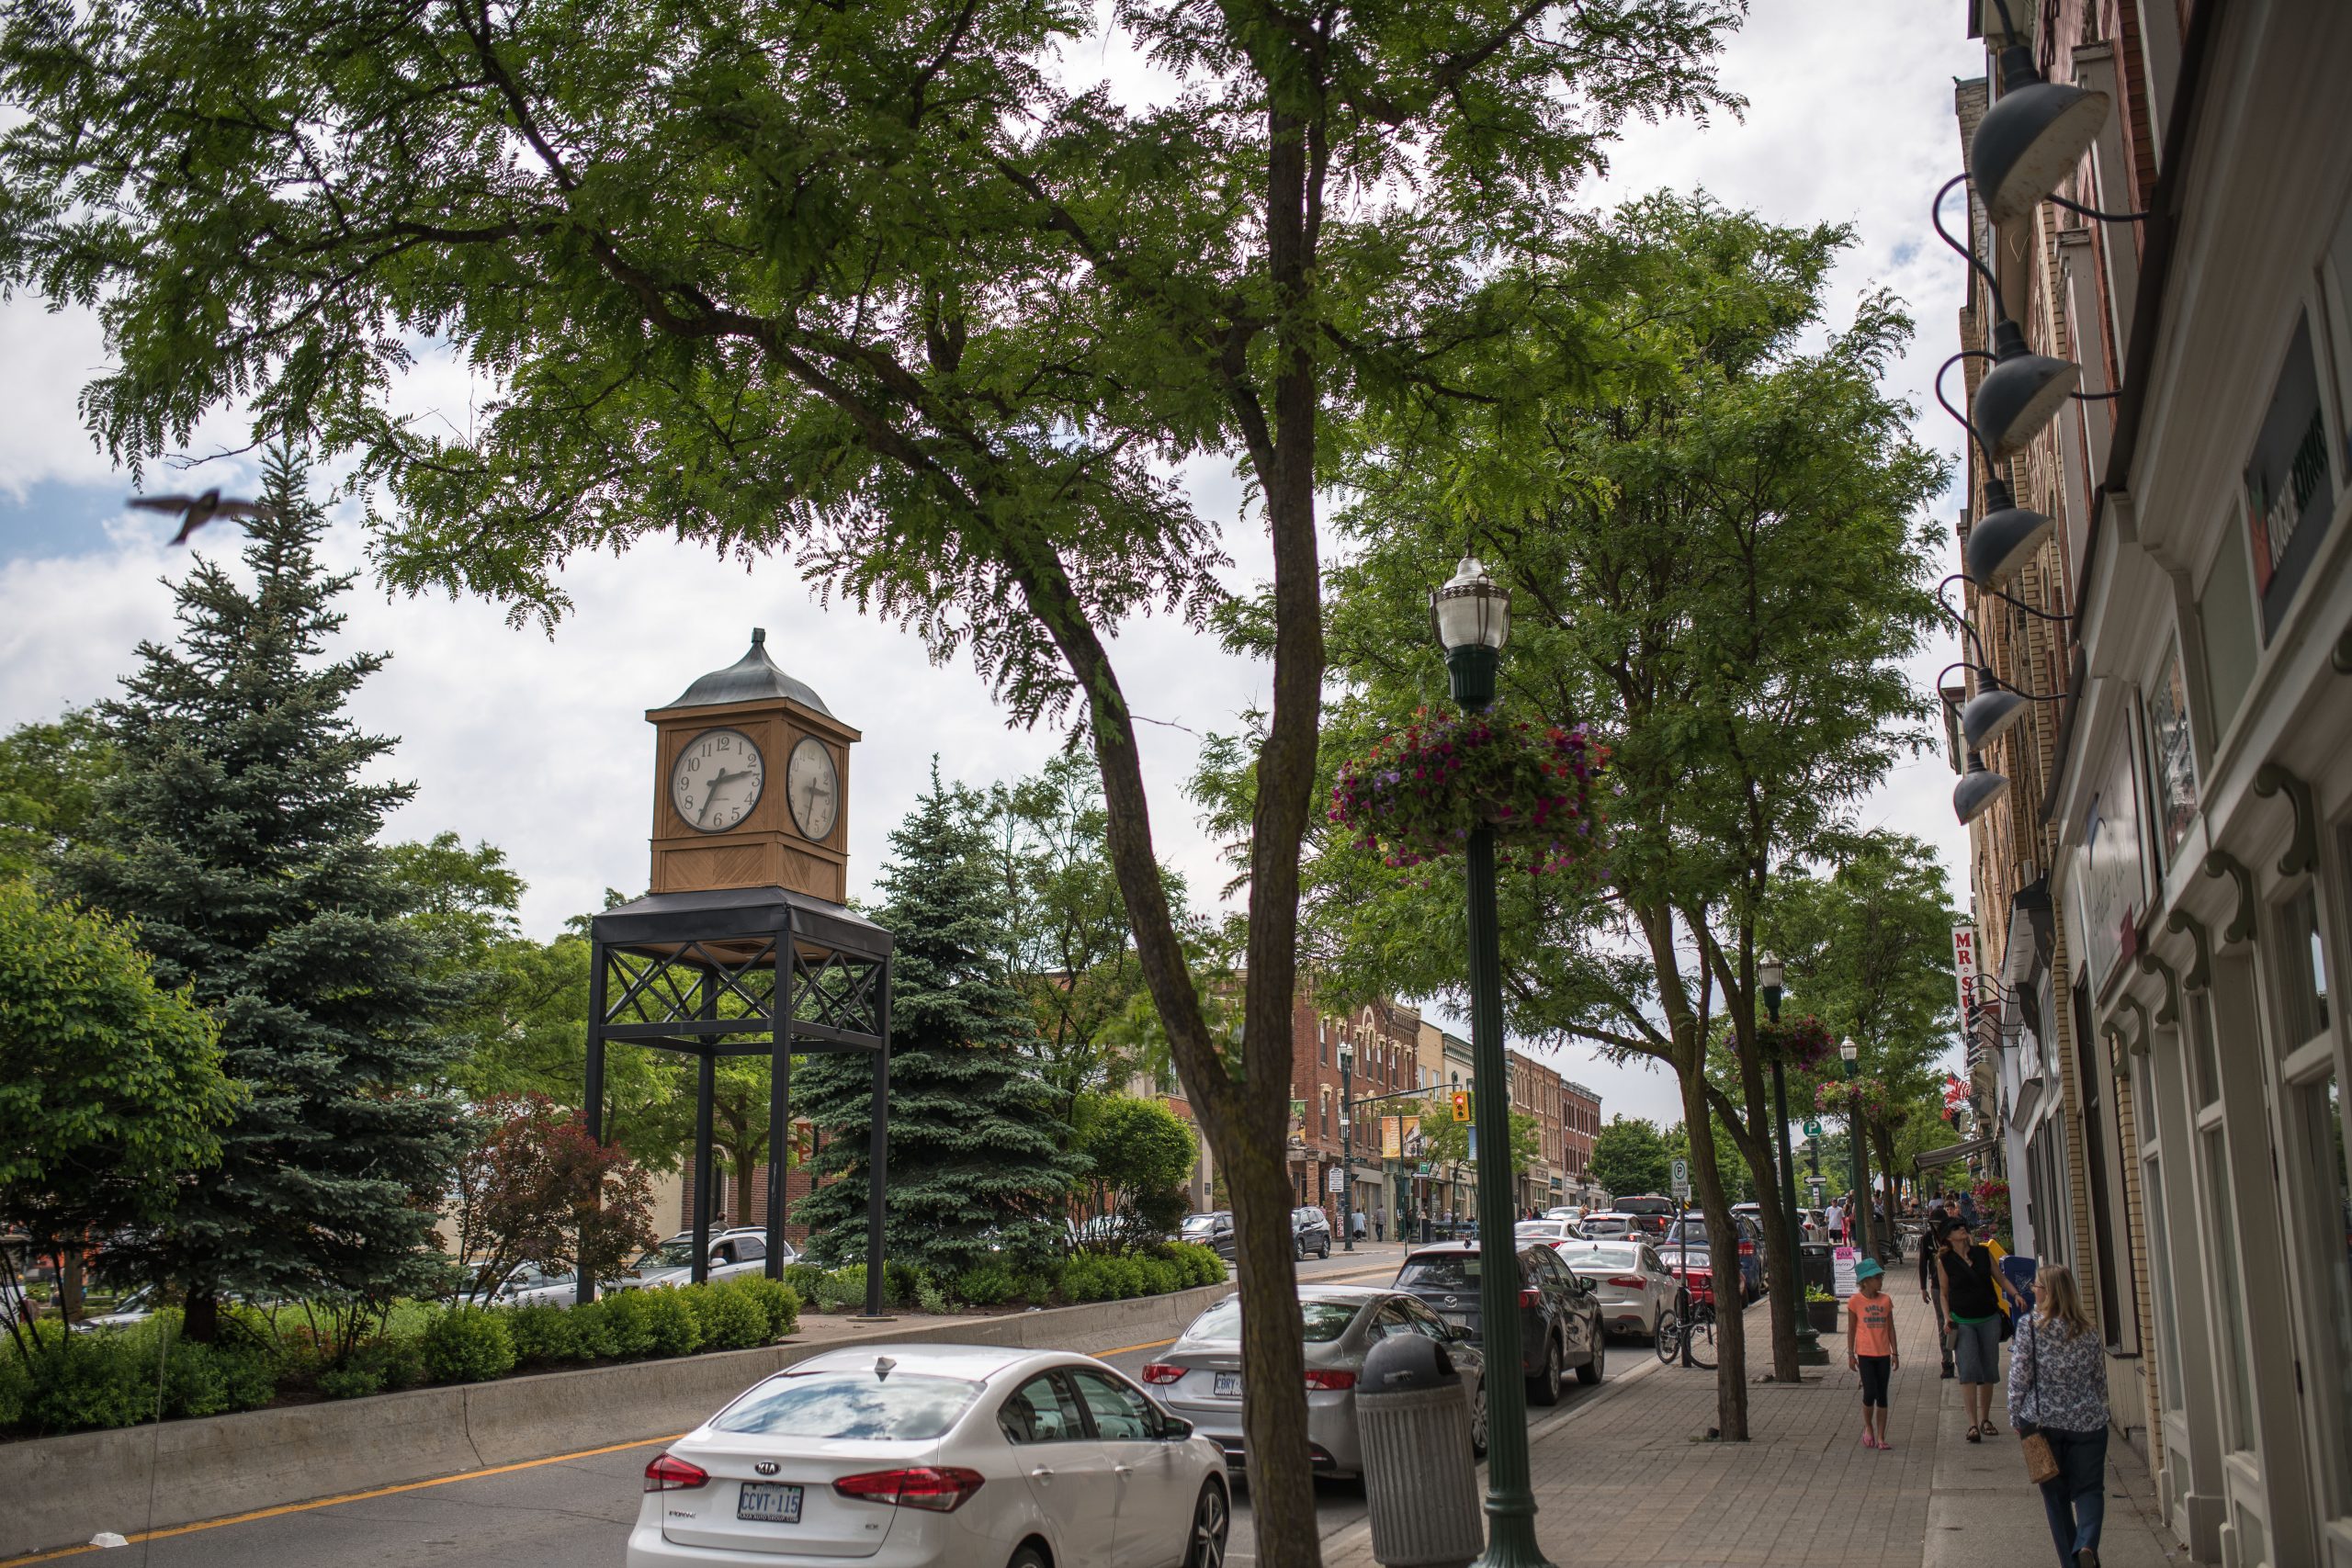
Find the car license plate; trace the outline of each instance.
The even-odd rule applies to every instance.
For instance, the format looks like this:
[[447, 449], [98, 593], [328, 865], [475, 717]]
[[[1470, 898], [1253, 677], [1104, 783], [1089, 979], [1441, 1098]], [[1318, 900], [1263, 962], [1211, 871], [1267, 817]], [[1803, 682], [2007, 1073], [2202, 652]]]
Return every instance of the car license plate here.
[[1441, 1314], [1447, 1322], [1461, 1327], [1469, 1327], [1472, 1322], [1472, 1315], [1466, 1312], [1448, 1312]]
[[1214, 1374], [1213, 1388], [1213, 1396], [1221, 1397], [1240, 1398], [1242, 1393], [1242, 1375], [1238, 1371], [1220, 1371]]
[[800, 1523], [804, 1490], [803, 1485], [768, 1483], [741, 1483], [739, 1495], [738, 1520], [787, 1524]]

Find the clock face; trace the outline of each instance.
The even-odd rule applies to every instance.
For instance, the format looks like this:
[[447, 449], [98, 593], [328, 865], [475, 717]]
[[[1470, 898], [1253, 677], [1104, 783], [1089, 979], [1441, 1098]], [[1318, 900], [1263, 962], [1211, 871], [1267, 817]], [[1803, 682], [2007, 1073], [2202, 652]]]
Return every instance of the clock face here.
[[689, 741], [673, 764], [670, 783], [671, 801], [681, 818], [697, 830], [716, 833], [739, 825], [763, 795], [765, 763], [757, 747], [739, 730], [721, 728], [706, 731]]
[[839, 795], [837, 773], [831, 750], [816, 737], [804, 737], [792, 750], [787, 768], [786, 799], [796, 824], [808, 840], [822, 840], [830, 835], [839, 817]]

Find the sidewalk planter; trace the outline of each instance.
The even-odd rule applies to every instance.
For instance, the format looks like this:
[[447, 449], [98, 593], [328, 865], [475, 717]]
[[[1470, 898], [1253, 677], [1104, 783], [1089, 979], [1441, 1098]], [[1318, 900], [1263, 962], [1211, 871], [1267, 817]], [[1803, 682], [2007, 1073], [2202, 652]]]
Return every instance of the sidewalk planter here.
[[1805, 1304], [1807, 1317], [1811, 1326], [1817, 1335], [1834, 1335], [1841, 1332], [1841, 1310], [1838, 1303], [1807, 1301]]

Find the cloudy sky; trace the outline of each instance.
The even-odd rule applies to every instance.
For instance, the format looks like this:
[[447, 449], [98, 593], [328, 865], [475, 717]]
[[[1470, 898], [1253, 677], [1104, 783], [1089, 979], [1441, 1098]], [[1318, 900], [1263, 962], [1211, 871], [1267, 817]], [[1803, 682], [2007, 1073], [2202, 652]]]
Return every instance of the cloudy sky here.
[[[346, 601], [351, 641], [394, 655], [356, 705], [362, 724], [401, 738], [393, 770], [420, 786], [392, 831], [413, 838], [446, 829], [501, 845], [529, 883], [525, 924], [543, 935], [614, 887], [642, 888], [654, 786], [647, 709], [670, 701], [698, 673], [734, 661], [760, 625], [775, 657], [865, 736], [854, 756], [849, 800], [853, 886], [865, 888], [934, 751], [945, 775], [978, 784], [1036, 769], [1061, 737], [1009, 729], [968, 663], [933, 666], [913, 637], [889, 625], [819, 604], [784, 560], [744, 570], [696, 551], [660, 547], [575, 562], [564, 580], [578, 609], [551, 637], [509, 628], [494, 606], [435, 599], [392, 599], [368, 579]], [[1956, 457], [1958, 430], [1928, 395], [1932, 368], [1951, 350], [1961, 266], [1928, 227], [1928, 197], [1960, 165], [1951, 84], [1983, 70], [1958, 0], [1756, 0], [1748, 25], [1731, 41], [1723, 74], [1751, 104], [1743, 120], [1632, 128], [1587, 201], [1607, 206], [1660, 187], [1701, 187], [1781, 223], [1850, 222], [1859, 235], [1832, 285], [1835, 321], [1869, 288], [1888, 287], [1909, 303], [1920, 334], [1899, 375], [1928, 445]], [[0, 313], [0, 725], [42, 718], [109, 694], [140, 639], [171, 635], [168, 578], [187, 570], [168, 523], [122, 510], [130, 481], [96, 452], [76, 413], [78, 389], [107, 357], [94, 320], [18, 298]], [[1157, 721], [1143, 733], [1160, 851], [1204, 890], [1225, 879], [1180, 790], [1199, 742], [1266, 697], [1267, 671], [1162, 622], [1127, 626], [1115, 649], [1138, 712]], [[1932, 756], [1900, 768], [1864, 809], [1866, 821], [1917, 834], [1939, 847], [1961, 886], [1966, 838], [1951, 822], [1947, 765]], [[1602, 1091], [1605, 1111], [1676, 1118], [1669, 1080], [1570, 1051], [1557, 1055], [1560, 1069]], [[1187, 476], [1204, 514], [1226, 520], [1237, 584], [1263, 571], [1264, 546], [1240, 515], [1240, 489], [1222, 466], [1202, 465]], [[427, 365], [402, 392], [402, 402], [465, 423], [469, 388], [461, 373]], [[151, 474], [151, 489], [250, 482], [234, 463], [213, 462], [190, 475]], [[360, 530], [346, 522], [327, 541], [337, 565], [364, 566]], [[198, 455], [242, 443], [225, 419], [191, 444]], [[232, 552], [238, 536], [220, 525], [198, 537], [209, 553]], [[1923, 688], [1948, 655], [1942, 643], [1915, 671]], [[1115, 46], [1101, 51], [1093, 69], [1120, 69]]]

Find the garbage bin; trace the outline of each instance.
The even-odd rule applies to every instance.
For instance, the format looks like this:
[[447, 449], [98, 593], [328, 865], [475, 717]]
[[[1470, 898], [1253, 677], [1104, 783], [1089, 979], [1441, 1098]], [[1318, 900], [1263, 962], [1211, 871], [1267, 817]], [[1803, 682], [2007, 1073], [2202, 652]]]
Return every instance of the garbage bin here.
[[1390, 1568], [1435, 1568], [1471, 1562], [1485, 1548], [1471, 1438], [1468, 1401], [1452, 1356], [1444, 1345], [1418, 1335], [1396, 1335], [1379, 1341], [1366, 1356], [1354, 1397], [1374, 1558]]
[[1830, 1244], [1807, 1242], [1801, 1244], [1800, 1279], [1804, 1287], [1833, 1292], [1835, 1287], [1835, 1266]]

